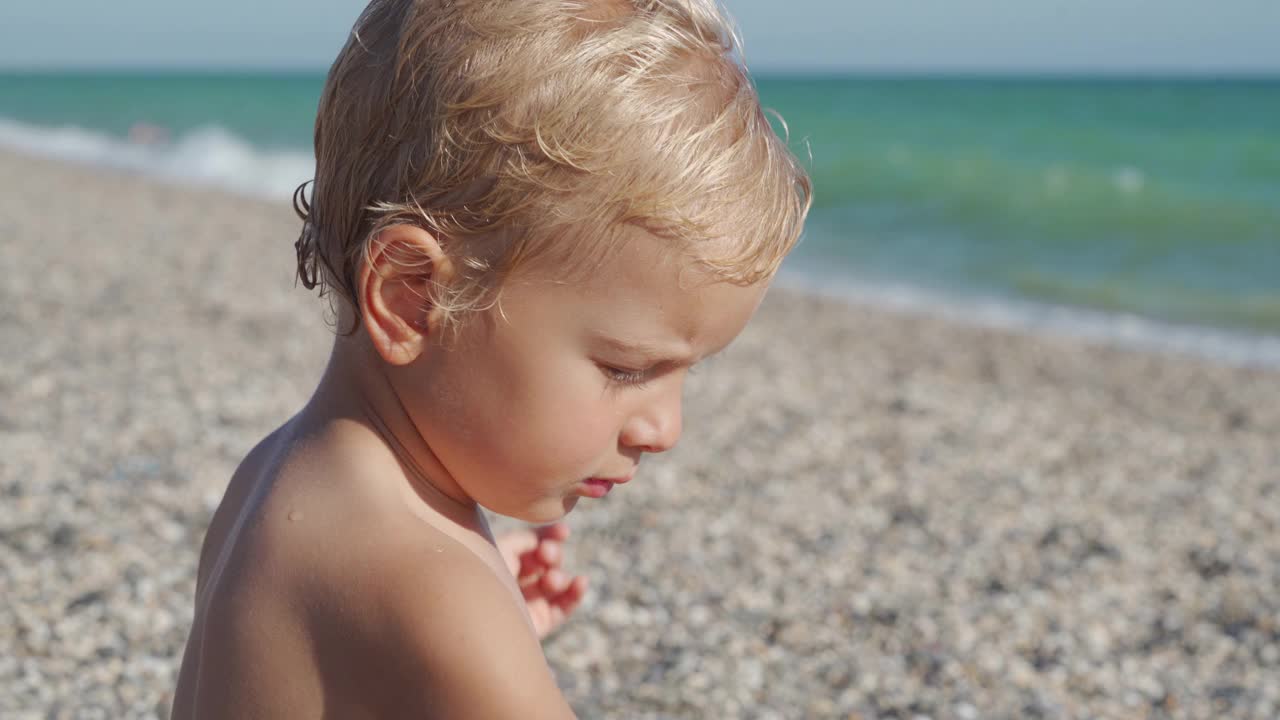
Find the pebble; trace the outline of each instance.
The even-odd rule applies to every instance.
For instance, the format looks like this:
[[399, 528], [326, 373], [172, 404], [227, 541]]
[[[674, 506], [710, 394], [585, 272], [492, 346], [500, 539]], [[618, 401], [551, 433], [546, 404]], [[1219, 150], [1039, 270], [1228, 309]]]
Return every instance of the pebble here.
[[[633, 484], [572, 513], [567, 567], [591, 577], [592, 597], [547, 646], [548, 658], [578, 716], [641, 718], [1275, 718], [1280, 707], [1280, 563], [1280, 373], [954, 324], [775, 289], [738, 342], [688, 382], [682, 445], [667, 456], [647, 459]], [[0, 153], [0, 196], [0, 266], [8, 270], [0, 292], [0, 585], [0, 717], [166, 717], [191, 615], [200, 537], [242, 453], [305, 402], [326, 360], [329, 340], [319, 301], [289, 283], [296, 224], [285, 203], [272, 204]]]

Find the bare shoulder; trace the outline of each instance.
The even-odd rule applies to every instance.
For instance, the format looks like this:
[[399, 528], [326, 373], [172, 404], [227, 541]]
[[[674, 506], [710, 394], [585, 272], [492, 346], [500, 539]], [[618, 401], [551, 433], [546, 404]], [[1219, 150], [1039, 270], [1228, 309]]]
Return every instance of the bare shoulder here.
[[473, 551], [442, 532], [427, 528], [414, 536], [384, 535], [371, 543], [357, 583], [349, 585], [350, 592], [327, 593], [315, 619], [316, 651], [328, 687], [340, 687], [352, 707], [367, 708], [375, 716], [423, 716], [455, 718], [574, 718], [573, 713], [560, 692], [537, 639], [511, 593], [491, 567]]
[[559, 690], [525, 611], [519, 592], [496, 551], [481, 538], [425, 520], [409, 510], [398, 494], [376, 479], [395, 472], [371, 457], [339, 447], [338, 451], [296, 456], [284, 464], [254, 506], [253, 521], [243, 527], [244, 550], [259, 581], [240, 585], [269, 591], [270, 605], [284, 608], [298, 630], [296, 646], [302, 655], [290, 667], [307, 666], [305, 686], [321, 690], [325, 708], [338, 717], [574, 718]]

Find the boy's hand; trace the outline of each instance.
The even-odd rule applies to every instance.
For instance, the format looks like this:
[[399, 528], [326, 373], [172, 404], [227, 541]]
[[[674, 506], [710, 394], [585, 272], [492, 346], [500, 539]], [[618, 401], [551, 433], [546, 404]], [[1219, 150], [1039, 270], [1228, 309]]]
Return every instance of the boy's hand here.
[[587, 578], [583, 576], [571, 577], [559, 568], [563, 558], [562, 543], [571, 532], [565, 523], [555, 523], [544, 527], [511, 531], [495, 538], [495, 543], [507, 566], [516, 578], [525, 598], [528, 612], [539, 638], [544, 639], [564, 623], [567, 618], [579, 605], [587, 590]]

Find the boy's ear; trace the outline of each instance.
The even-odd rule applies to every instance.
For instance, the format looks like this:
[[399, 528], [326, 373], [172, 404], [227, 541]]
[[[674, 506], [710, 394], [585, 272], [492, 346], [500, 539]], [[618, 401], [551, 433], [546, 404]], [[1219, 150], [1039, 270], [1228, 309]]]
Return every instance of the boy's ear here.
[[447, 285], [452, 280], [452, 266], [435, 237], [424, 229], [410, 225], [393, 225], [382, 230], [369, 241], [365, 262], [361, 263], [356, 280], [362, 322], [376, 351], [388, 364], [403, 365], [412, 362], [422, 353], [430, 333], [438, 331], [443, 314], [436, 302], [436, 288]]

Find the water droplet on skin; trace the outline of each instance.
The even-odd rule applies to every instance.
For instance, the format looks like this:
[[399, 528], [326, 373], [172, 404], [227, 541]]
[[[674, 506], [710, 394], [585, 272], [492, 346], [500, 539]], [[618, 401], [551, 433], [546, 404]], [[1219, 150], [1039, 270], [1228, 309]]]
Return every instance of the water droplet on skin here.
[[300, 510], [290, 510], [288, 514], [288, 521], [293, 522], [302, 519], [303, 515]]

